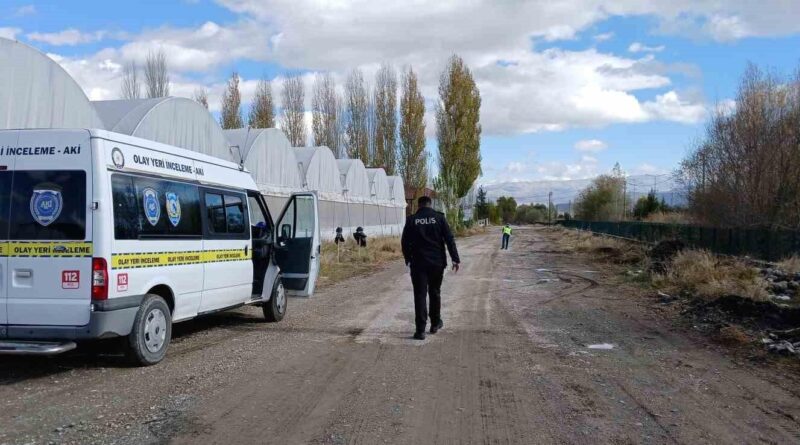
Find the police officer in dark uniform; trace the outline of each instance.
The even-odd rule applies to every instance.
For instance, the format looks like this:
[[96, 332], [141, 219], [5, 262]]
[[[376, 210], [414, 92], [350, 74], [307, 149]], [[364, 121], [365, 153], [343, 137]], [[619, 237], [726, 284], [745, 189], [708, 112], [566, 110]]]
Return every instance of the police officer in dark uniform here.
[[[435, 211], [431, 206], [431, 198], [425, 196], [418, 198], [418, 211], [407, 218], [402, 237], [402, 249], [406, 264], [410, 266], [412, 283], [414, 291], [415, 315], [416, 330], [413, 339], [424, 340], [426, 323], [429, 315], [431, 322], [430, 334], [434, 334], [443, 327], [440, 310], [441, 304], [441, 287], [444, 271], [447, 265], [445, 245], [453, 262], [453, 270], [458, 272], [460, 261], [453, 234], [443, 213]], [[430, 311], [426, 307], [426, 293], [429, 297]]]

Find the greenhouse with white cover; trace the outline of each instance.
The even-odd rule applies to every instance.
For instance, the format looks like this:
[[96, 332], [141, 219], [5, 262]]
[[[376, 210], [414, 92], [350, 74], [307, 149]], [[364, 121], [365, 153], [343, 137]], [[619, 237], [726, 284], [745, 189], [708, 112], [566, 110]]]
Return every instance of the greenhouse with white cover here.
[[57, 62], [34, 48], [19, 42], [0, 38], [0, 59], [7, 61], [0, 75], [0, 129], [69, 128], [97, 128], [184, 148], [238, 163], [250, 172], [266, 200], [274, 219], [291, 193], [307, 190], [317, 192], [320, 200], [320, 233], [324, 239], [332, 239], [338, 226], [348, 236], [361, 226], [370, 237], [399, 235], [402, 230], [406, 205], [402, 178], [388, 177], [383, 169], [367, 169], [360, 160], [336, 159], [328, 147], [293, 148], [279, 129], [252, 129], [222, 130], [216, 119], [200, 104], [190, 99], [174, 97], [147, 99], [97, 101], [91, 102], [78, 84]]

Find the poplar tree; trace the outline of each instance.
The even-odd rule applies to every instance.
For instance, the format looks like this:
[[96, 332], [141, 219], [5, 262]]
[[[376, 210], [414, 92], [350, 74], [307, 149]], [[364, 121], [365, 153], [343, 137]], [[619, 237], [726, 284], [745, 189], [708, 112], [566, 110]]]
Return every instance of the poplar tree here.
[[329, 73], [315, 75], [314, 90], [312, 100], [312, 125], [314, 146], [326, 146], [331, 149], [337, 158], [341, 158], [342, 154], [340, 145], [339, 122], [340, 117], [339, 112], [340, 108], [339, 103], [339, 99], [336, 94], [336, 88], [333, 76]]
[[121, 87], [121, 95], [123, 99], [139, 99], [141, 96], [141, 80], [139, 76], [139, 67], [135, 61], [132, 61], [123, 67], [123, 77]]
[[248, 126], [251, 128], [275, 128], [275, 119], [274, 102], [272, 92], [271, 84], [269, 80], [262, 78], [258, 83], [254, 99], [252, 103], [248, 118]]
[[415, 190], [415, 194], [427, 185], [428, 176], [425, 134], [426, 125], [424, 120], [425, 112], [425, 105], [424, 98], [419, 88], [417, 74], [410, 68], [403, 74], [401, 90], [400, 111], [398, 168], [399, 174], [403, 179], [405, 185]]
[[207, 111], [209, 107], [208, 100], [208, 91], [204, 88], [197, 88], [194, 93], [194, 100], [202, 105]]
[[461, 198], [465, 196], [481, 173], [480, 137], [481, 133], [480, 116], [481, 96], [471, 72], [459, 56], [453, 55], [440, 78], [439, 93], [439, 100], [436, 107], [437, 134], [439, 154], [439, 173], [443, 186], [449, 187], [457, 205]]
[[145, 61], [144, 72], [145, 88], [148, 98], [156, 98], [169, 96], [170, 90], [170, 81], [167, 64], [166, 55], [162, 49], [155, 52], [149, 52]]
[[220, 120], [220, 124], [223, 129], [235, 129], [242, 128], [244, 125], [241, 113], [241, 97], [239, 89], [240, 76], [234, 71], [227, 82], [227, 86], [222, 98], [222, 103]]
[[371, 160], [369, 150], [369, 103], [362, 73], [359, 69], [354, 69], [348, 77], [345, 87], [345, 94], [347, 123], [346, 128], [347, 151], [350, 158], [359, 159], [366, 165], [371, 165]]
[[281, 96], [282, 100], [283, 112], [281, 120], [281, 127], [293, 147], [304, 147], [306, 144], [306, 128], [304, 112], [305, 112], [304, 102], [305, 98], [304, 89], [302, 78], [298, 73], [287, 77], [284, 82]]
[[397, 146], [397, 78], [394, 68], [388, 64], [383, 64], [376, 75], [374, 95], [375, 131], [374, 165], [379, 167], [383, 167], [388, 175], [394, 175], [396, 170]]

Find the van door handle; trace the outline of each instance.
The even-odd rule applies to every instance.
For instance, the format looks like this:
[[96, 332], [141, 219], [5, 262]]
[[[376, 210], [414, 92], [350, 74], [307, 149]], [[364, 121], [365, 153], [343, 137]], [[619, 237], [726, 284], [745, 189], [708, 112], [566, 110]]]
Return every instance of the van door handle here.
[[249, 246], [245, 246], [244, 251], [244, 255], [247, 256], [248, 252], [248, 250]]
[[20, 278], [30, 278], [32, 275], [32, 271], [28, 270], [15, 270], [15, 275]]

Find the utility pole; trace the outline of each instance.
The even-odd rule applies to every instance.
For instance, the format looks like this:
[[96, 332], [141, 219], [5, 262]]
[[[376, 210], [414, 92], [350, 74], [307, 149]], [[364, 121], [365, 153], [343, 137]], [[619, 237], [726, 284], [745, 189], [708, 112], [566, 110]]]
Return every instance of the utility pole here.
[[548, 194], [548, 224], [550, 224], [552, 223], [551, 218], [552, 198], [552, 192], [551, 190]]

